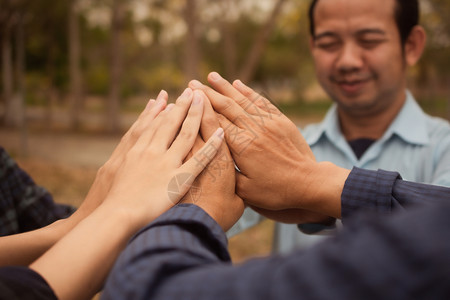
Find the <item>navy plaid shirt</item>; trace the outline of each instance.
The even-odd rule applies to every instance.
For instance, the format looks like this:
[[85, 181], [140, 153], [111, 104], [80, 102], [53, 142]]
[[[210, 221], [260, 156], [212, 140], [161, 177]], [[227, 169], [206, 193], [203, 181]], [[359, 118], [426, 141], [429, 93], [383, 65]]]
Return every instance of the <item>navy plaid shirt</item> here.
[[0, 236], [15, 234], [40, 228], [50, 224], [57, 220], [67, 217], [73, 213], [76, 209], [70, 206], [54, 203], [52, 197], [44, 188], [37, 186], [28, 174], [18, 167], [16, 163], [1, 146], [0, 149]]
[[450, 292], [450, 189], [446, 188], [407, 182], [400, 179], [397, 173], [381, 171], [370, 171], [355, 168], [350, 174], [342, 194], [342, 212], [345, 229], [333, 237], [305, 251], [298, 251], [286, 256], [275, 255], [265, 259], [257, 259], [232, 267], [227, 250], [227, 240], [219, 225], [196, 205], [178, 205], [140, 231], [131, 241], [116, 263], [106, 283], [102, 299], [326, 299], [449, 299]]

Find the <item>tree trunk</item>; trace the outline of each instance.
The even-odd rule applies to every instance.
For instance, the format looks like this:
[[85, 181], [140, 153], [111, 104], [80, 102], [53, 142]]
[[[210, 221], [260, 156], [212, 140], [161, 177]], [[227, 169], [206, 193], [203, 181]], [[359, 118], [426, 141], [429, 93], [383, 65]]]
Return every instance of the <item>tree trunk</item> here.
[[77, 10], [77, 0], [72, 0], [69, 7], [69, 52], [70, 85], [70, 102], [71, 124], [72, 129], [79, 129], [80, 125], [80, 116], [82, 104], [82, 84], [81, 80], [80, 57], [80, 47], [79, 24], [79, 18]]
[[246, 62], [242, 68], [239, 75], [240, 79], [244, 82], [249, 82], [253, 77], [263, 53], [269, 40], [270, 34], [275, 26], [277, 18], [281, 11], [282, 7], [286, 0], [278, 0], [273, 9], [271, 14], [264, 27], [260, 31], [254, 43], [252, 48], [248, 54], [247, 59], [244, 61]]
[[25, 23], [25, 16], [26, 15], [22, 14], [19, 19], [16, 29], [16, 64], [15, 69], [17, 86], [16, 101], [19, 105], [19, 108], [17, 112], [18, 120], [18, 124], [20, 128], [20, 146], [21, 152], [23, 156], [27, 156], [28, 152], [28, 136], [26, 120], [25, 88], [24, 71], [25, 73], [25, 36], [24, 29]]
[[[234, 22], [229, 18], [225, 18], [221, 25], [221, 29], [223, 38], [223, 51], [224, 59], [225, 75], [228, 80], [232, 80], [236, 78], [237, 74], [237, 54], [235, 30], [234, 26]], [[224, 11], [228, 12], [232, 9], [234, 5], [233, 0], [225, 0], [224, 3]]]
[[5, 107], [4, 124], [7, 126], [14, 126], [13, 113], [13, 95], [14, 83], [12, 61], [12, 56], [11, 33], [11, 26], [7, 25], [3, 28], [2, 41], [2, 70], [3, 92], [3, 96], [5, 103]]
[[184, 12], [185, 21], [187, 25], [188, 29], [185, 46], [185, 57], [184, 62], [185, 66], [185, 75], [188, 80], [198, 78], [199, 74], [200, 53], [198, 30], [197, 4], [197, 0], [186, 0], [186, 6]]
[[112, 14], [111, 31], [112, 40], [111, 41], [111, 61], [109, 97], [107, 112], [107, 130], [111, 133], [115, 133], [119, 131], [120, 127], [119, 112], [120, 114], [120, 88], [122, 68], [121, 30], [123, 25], [123, 5], [122, 0], [113, 0]]
[[45, 126], [49, 128], [53, 127], [54, 121], [54, 112], [57, 106], [58, 99], [57, 90], [54, 83], [55, 73], [55, 55], [56, 57], [55, 51], [53, 47], [51, 47], [48, 52], [47, 57], [47, 63], [45, 68], [46, 76], [48, 79], [48, 83], [45, 90], [45, 110], [44, 114]]

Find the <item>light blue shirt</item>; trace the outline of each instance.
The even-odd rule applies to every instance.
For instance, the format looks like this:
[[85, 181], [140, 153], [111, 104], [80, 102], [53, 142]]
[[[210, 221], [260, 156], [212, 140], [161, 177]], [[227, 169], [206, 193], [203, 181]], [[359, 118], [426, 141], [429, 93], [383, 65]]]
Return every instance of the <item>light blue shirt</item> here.
[[313, 152], [317, 161], [329, 161], [344, 168], [350, 169], [354, 166], [367, 169], [381, 169], [399, 172], [404, 180], [450, 186], [450, 126], [448, 122], [442, 119], [425, 114], [414, 99], [411, 93], [407, 92], [407, 98], [402, 109], [382, 137], [369, 147], [359, 161], [340, 130], [336, 104], [332, 106], [328, 112], [323, 122], [307, 126], [302, 133]]
[[[371, 145], [359, 160], [347, 142], [340, 129], [336, 105], [332, 106], [321, 123], [309, 125], [302, 132], [313, 152], [317, 161], [329, 161], [339, 166], [350, 169], [354, 166], [367, 169], [381, 169], [393, 171], [398, 171], [405, 180], [439, 185], [450, 186], [450, 126], [447, 121], [425, 114], [408, 91], [406, 101], [400, 112], [382, 137]], [[275, 232], [274, 251], [283, 253], [299, 247], [306, 247], [323, 237], [302, 234], [295, 225], [277, 223]], [[230, 231], [229, 235], [235, 234], [257, 223], [260, 219], [256, 213], [247, 209], [243, 217]]]

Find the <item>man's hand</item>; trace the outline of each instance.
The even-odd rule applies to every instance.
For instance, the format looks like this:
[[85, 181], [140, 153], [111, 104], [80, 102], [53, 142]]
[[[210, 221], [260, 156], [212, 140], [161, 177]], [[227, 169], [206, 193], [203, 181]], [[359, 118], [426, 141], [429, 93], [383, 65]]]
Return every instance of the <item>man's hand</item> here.
[[304, 209], [329, 216], [340, 217], [340, 196], [348, 171], [327, 163], [317, 163], [311, 150], [294, 124], [265, 98], [255, 92], [238, 81], [232, 85], [215, 73], [211, 73], [208, 79], [214, 90], [196, 81], [190, 82], [190, 87], [203, 90], [210, 100], [214, 108], [219, 114], [219, 121], [225, 132], [225, 137], [234, 159], [241, 173], [237, 175], [237, 192], [249, 205], [268, 210], [281, 210], [295, 208]]
[[[244, 204], [241, 198], [235, 194], [235, 172], [234, 163], [226, 143], [222, 143], [216, 154], [212, 160], [202, 173], [198, 176], [189, 192], [182, 200], [183, 203], [193, 203], [200, 207], [204, 210], [226, 231], [233, 226], [241, 216], [244, 209]], [[195, 153], [210, 157], [213, 154], [212, 149], [204, 148], [206, 151], [199, 153], [204, 145], [206, 140], [210, 138], [214, 132], [220, 125], [217, 116], [205, 94], [201, 91], [194, 91], [194, 97], [202, 97], [204, 102], [204, 111], [200, 128], [200, 132], [189, 157], [193, 156]]]

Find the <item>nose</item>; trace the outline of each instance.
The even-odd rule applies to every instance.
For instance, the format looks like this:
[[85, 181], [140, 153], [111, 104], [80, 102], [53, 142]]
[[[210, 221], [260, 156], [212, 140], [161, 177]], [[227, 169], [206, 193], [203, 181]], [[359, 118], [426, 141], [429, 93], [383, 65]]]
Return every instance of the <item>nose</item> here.
[[363, 67], [363, 61], [362, 52], [357, 45], [350, 43], [345, 43], [341, 49], [336, 61], [336, 67], [338, 71], [343, 73], [347, 73], [359, 70]]

